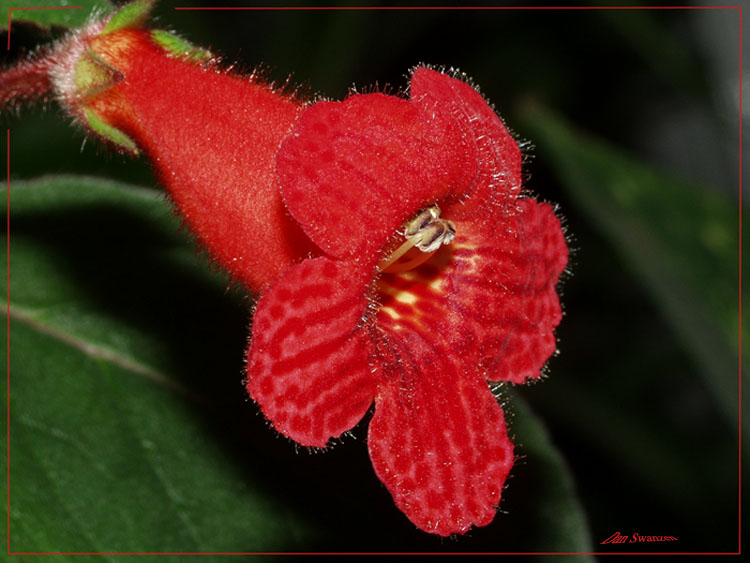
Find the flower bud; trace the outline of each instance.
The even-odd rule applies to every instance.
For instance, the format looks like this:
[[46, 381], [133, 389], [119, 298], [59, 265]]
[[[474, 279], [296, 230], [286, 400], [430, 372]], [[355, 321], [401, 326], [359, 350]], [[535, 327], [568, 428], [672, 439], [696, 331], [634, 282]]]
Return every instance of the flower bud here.
[[[296, 223], [289, 218], [281, 199], [275, 169], [275, 156], [283, 139], [287, 137], [305, 104], [292, 95], [276, 90], [253, 75], [243, 76], [222, 69], [211, 54], [166, 31], [149, 29], [145, 24], [153, 0], [135, 0], [105, 19], [95, 20], [67, 37], [44, 55], [44, 60], [20, 65], [14, 72], [21, 72], [24, 66], [47, 72], [53, 93], [62, 106], [78, 123], [123, 154], [146, 154], [190, 229], [215, 260], [237, 280], [253, 290], [259, 290], [285, 268], [310, 254], [314, 248]], [[16, 99], [27, 98], [14, 92]]]

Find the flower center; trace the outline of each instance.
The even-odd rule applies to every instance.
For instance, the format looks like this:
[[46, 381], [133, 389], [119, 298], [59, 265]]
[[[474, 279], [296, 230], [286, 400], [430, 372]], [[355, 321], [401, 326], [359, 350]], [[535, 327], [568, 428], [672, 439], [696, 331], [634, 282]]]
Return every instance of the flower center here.
[[394, 250], [387, 254], [378, 264], [379, 271], [383, 273], [398, 273], [411, 270], [419, 266], [432, 256], [442, 245], [450, 244], [455, 237], [456, 228], [454, 223], [441, 217], [441, 210], [436, 204], [419, 212], [416, 216], [405, 223], [403, 227], [403, 235], [406, 240]]

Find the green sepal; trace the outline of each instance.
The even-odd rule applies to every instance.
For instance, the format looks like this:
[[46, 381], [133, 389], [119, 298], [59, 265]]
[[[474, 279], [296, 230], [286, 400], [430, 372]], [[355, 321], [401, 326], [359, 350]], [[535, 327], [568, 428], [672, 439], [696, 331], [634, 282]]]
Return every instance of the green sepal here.
[[109, 21], [100, 34], [102, 35], [128, 28], [138, 28], [146, 20], [152, 9], [156, 0], [137, 0], [124, 6], [114, 13]]
[[79, 58], [75, 65], [74, 78], [74, 82], [76, 95], [85, 98], [102, 91], [116, 84], [122, 80], [122, 73], [102, 59], [91, 49], [87, 48]]
[[135, 141], [123, 132], [102, 120], [95, 112], [89, 109], [85, 109], [84, 112], [88, 124], [94, 132], [129, 152], [134, 155], [138, 155], [139, 151]]
[[213, 56], [208, 50], [198, 47], [183, 39], [177, 35], [167, 31], [161, 30], [153, 30], [151, 33], [152, 39], [161, 47], [172, 55], [183, 58], [196, 63], [209, 61]]

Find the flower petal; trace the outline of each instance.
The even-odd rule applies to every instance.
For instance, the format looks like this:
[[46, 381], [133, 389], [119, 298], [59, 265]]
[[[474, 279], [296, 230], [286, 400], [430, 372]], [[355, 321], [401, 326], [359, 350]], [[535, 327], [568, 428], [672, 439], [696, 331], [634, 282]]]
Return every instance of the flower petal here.
[[266, 290], [259, 301], [254, 318], [248, 362], [247, 391], [260, 405], [263, 412], [278, 431], [303, 445], [325, 447], [330, 437], [337, 437], [357, 424], [372, 403], [376, 390], [376, 382], [369, 365], [372, 352], [371, 340], [366, 330], [359, 328], [368, 304], [366, 291], [371, 271], [354, 262], [345, 262], [319, 257], [291, 267]]
[[517, 200], [517, 212], [514, 230], [496, 230], [493, 237], [484, 237], [483, 226], [478, 221], [464, 229], [466, 238], [463, 247], [455, 249], [453, 271], [447, 276], [446, 288], [452, 311], [464, 315], [476, 338], [479, 365], [488, 380], [521, 383], [527, 379], [539, 377], [543, 366], [556, 349], [554, 330], [561, 320], [562, 313], [556, 286], [568, 260], [568, 249], [560, 223], [551, 206], [531, 199]]
[[427, 115], [406, 100], [381, 94], [354, 95], [342, 102], [320, 102], [307, 109], [298, 120], [292, 136], [283, 143], [277, 158], [277, 171], [281, 181], [281, 192], [288, 209], [306, 233], [321, 249], [335, 257], [369, 254], [380, 249], [403, 223], [422, 208], [456, 189], [464, 192], [477, 175], [476, 148], [472, 139], [464, 139], [453, 118], [447, 114]]
[[471, 526], [484, 526], [492, 521], [501, 497], [503, 485], [514, 460], [512, 444], [507, 435], [502, 410], [486, 384], [479, 377], [467, 378], [461, 377], [448, 354], [440, 353], [426, 341], [420, 342], [416, 333], [410, 333], [411, 342], [405, 343], [398, 337], [388, 337], [390, 360], [386, 360], [383, 367], [387, 380], [377, 393], [375, 413], [369, 428], [368, 446], [375, 473], [393, 495], [395, 503], [419, 529], [443, 536], [465, 533]]
[[561, 309], [556, 289], [559, 276], [567, 264], [568, 251], [560, 223], [551, 206], [528, 199], [518, 199], [514, 215], [507, 217], [498, 216], [496, 211], [483, 221], [461, 221], [456, 223], [456, 237], [452, 244], [439, 252], [429, 261], [415, 270], [399, 274], [385, 274], [378, 281], [380, 307], [378, 321], [381, 328], [391, 334], [406, 330], [416, 330], [431, 334], [433, 339], [461, 360], [461, 371], [468, 379], [480, 374], [489, 380], [522, 383], [527, 379], [539, 377], [541, 368], [557, 348], [553, 330], [561, 321]]
[[478, 148], [479, 176], [471, 191], [466, 191], [460, 195], [471, 196], [449, 207], [445, 204], [443, 211], [455, 220], [469, 218], [491, 199], [494, 205], [512, 206], [521, 189], [521, 153], [518, 145], [493, 109], [478, 91], [466, 82], [425, 67], [418, 67], [412, 74], [410, 86], [410, 100], [425, 112], [441, 115], [452, 115], [461, 128], [464, 138], [474, 139]]

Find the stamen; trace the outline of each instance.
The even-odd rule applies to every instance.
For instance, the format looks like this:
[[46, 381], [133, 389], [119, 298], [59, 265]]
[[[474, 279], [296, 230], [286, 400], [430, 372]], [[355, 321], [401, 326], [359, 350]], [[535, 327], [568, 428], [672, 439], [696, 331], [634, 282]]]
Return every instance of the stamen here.
[[[437, 249], [430, 252], [423, 252], [416, 246], [418, 241], [413, 238], [408, 240], [387, 257], [379, 262], [378, 269], [384, 273], [398, 273], [411, 270], [421, 264], [428, 259], [435, 253]], [[405, 259], [397, 264], [395, 263], [407, 255]]]
[[408, 271], [417, 267], [426, 261], [444, 244], [450, 244], [455, 237], [456, 228], [454, 223], [441, 217], [441, 211], [436, 204], [422, 211], [404, 225], [403, 230], [406, 241], [386, 257], [379, 262], [378, 269], [384, 273], [398, 273]]

